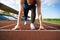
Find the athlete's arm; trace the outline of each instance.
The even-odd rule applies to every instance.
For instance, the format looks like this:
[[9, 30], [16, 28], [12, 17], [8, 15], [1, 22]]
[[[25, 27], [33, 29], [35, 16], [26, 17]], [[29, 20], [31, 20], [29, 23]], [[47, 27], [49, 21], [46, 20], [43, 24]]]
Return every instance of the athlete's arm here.
[[42, 19], [41, 8], [41, 0], [37, 0], [37, 8], [38, 16], [40, 24], [40, 28], [38, 29], [43, 28], [42, 23]]
[[19, 7], [20, 10], [18, 16], [17, 25], [11, 30], [14, 30], [18, 28], [19, 28], [20, 23], [22, 15], [23, 10], [23, 6], [24, 0], [20, 0], [20, 6], [19, 4], [20, 9]]
[[21, 20], [23, 10], [23, 6], [24, 0], [20, 0], [20, 6], [19, 4], [20, 10], [18, 16], [17, 24], [19, 25]]

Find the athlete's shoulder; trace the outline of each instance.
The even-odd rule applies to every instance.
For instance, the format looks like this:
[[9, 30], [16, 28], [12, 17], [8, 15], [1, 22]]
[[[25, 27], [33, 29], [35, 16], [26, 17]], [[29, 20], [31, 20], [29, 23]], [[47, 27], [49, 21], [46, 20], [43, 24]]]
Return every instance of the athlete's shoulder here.
[[42, 0], [37, 0], [35, 1], [40, 2]]
[[20, 0], [20, 3], [24, 3], [24, 0]]
[[41, 3], [41, 0], [36, 0], [36, 1], [38, 4]]

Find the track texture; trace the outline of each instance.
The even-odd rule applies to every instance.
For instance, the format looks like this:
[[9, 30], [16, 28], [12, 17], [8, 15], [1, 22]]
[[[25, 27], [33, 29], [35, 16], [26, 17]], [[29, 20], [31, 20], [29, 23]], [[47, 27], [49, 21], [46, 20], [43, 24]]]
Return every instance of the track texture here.
[[[15, 24], [16, 26], [16, 21], [10, 21], [6, 20], [8, 21], [0, 21], [0, 29], [10, 29], [14, 28]], [[54, 24], [43, 22], [43, 25], [46, 30], [60, 30], [60, 25], [56, 24]], [[19, 30], [21, 29], [22, 30], [30, 30], [30, 22], [27, 22], [27, 25], [24, 25], [24, 22], [20, 22], [20, 28], [16, 29]], [[38, 30], [40, 25], [39, 24], [38, 22], [33, 23], [35, 24], [36, 31], [37, 30]]]
[[[29, 21], [27, 24], [28, 25], [23, 25], [24, 22], [20, 22], [20, 28], [19, 28], [15, 30], [11, 30], [13, 27], [14, 29], [15, 24], [16, 26], [16, 21], [0, 21], [0, 40], [60, 40], [60, 30], [59, 32], [60, 28], [60, 25], [48, 23], [43, 22], [43, 25], [46, 30], [38, 30], [39, 28], [39, 23], [37, 22], [35, 22], [35, 28], [37, 29], [33, 30], [30, 30], [30, 25], [29, 27], [30, 23]], [[20, 29], [21, 29], [21, 30], [20, 31]]]

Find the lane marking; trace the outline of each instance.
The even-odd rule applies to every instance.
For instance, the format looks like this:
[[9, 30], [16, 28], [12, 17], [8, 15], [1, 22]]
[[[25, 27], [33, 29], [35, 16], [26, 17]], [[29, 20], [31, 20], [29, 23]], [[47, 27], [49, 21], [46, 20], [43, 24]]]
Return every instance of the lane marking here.
[[0, 27], [0, 29], [12, 26], [13, 25], [16, 25], [14, 24], [10, 24], [12, 25], [7, 25], [2, 27]]
[[0, 32], [3, 31], [1, 32], [6, 31], [6, 32], [9, 31], [9, 32], [12, 31], [10, 32], [17, 31], [24, 31], [22, 32], [29, 31], [39, 31], [37, 32], [42, 31], [52, 31], [50, 32], [56, 31], [60, 32], [60, 30], [15, 30], [5, 29], [1, 29]]
[[58, 29], [58, 28], [51, 26], [49, 26], [45, 24], [42, 25], [49, 27], [50, 28]]

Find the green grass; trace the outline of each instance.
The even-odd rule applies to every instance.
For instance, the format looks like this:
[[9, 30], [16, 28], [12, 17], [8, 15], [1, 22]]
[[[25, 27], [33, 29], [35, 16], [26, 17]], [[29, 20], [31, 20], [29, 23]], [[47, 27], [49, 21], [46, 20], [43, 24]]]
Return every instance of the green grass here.
[[[56, 24], [60, 24], [60, 19], [55, 18], [51, 19], [53, 18], [48, 19], [50, 18], [47, 18], [43, 19], [43, 22], [46, 22]], [[38, 19], [35, 20], [38, 22]]]
[[46, 22], [56, 24], [60, 24], [60, 19], [43, 19], [43, 22]]

